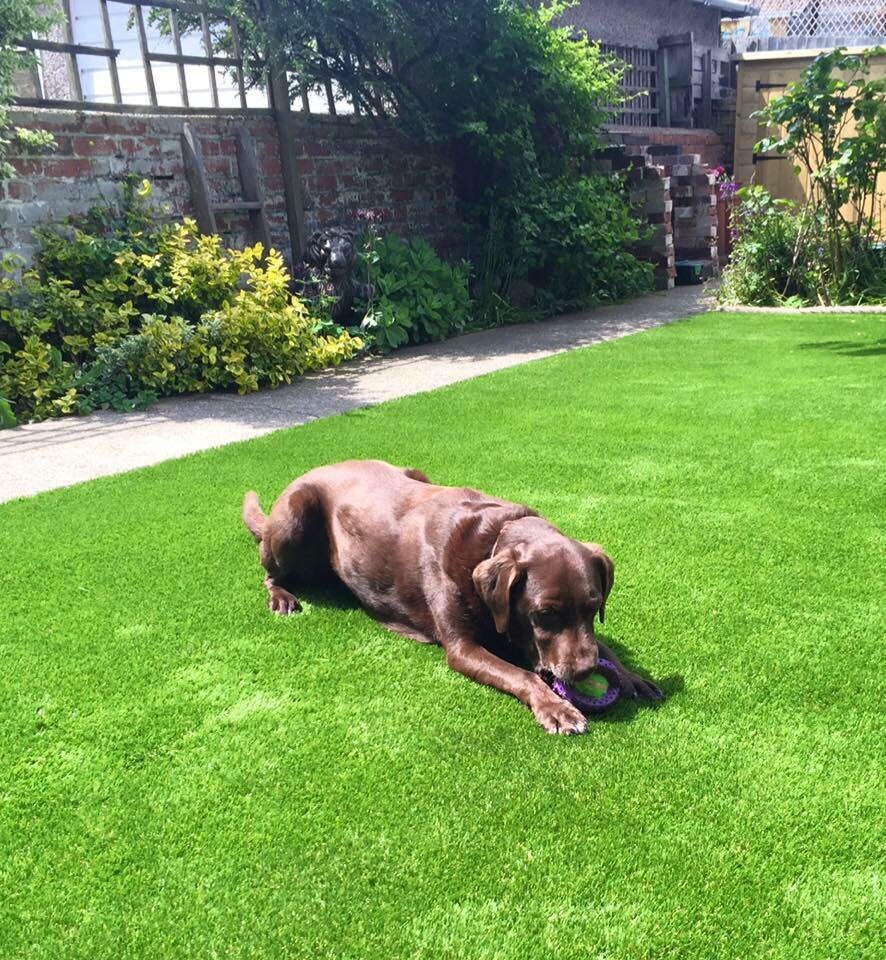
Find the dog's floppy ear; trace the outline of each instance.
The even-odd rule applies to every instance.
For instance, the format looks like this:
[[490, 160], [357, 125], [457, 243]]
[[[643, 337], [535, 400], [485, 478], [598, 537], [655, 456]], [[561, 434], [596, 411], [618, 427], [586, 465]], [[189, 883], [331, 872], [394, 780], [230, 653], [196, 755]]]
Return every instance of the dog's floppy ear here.
[[613, 561], [598, 543], [585, 543], [584, 545], [592, 554], [592, 562], [596, 570], [602, 595], [602, 601], [599, 611], [600, 622], [604, 624], [605, 616], [605, 605], [613, 586], [615, 569]]
[[507, 549], [480, 563], [474, 568], [472, 576], [476, 590], [493, 615], [496, 631], [500, 634], [506, 634], [509, 620], [511, 592], [520, 575], [521, 571], [513, 550]]

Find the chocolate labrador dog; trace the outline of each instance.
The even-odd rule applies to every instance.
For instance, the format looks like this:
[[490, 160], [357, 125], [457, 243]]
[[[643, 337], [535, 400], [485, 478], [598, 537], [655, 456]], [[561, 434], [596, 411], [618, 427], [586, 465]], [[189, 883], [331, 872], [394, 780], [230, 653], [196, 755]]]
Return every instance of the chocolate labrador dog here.
[[336, 576], [379, 623], [414, 640], [442, 645], [450, 668], [514, 696], [528, 707], [545, 730], [554, 733], [583, 733], [588, 725], [583, 713], [552, 692], [540, 674], [548, 672], [570, 683], [589, 675], [601, 655], [618, 666], [625, 694], [653, 701], [663, 697], [657, 686], [626, 669], [594, 633], [595, 616], [603, 622], [606, 602], [613, 585], [614, 564], [600, 546], [570, 539], [528, 507], [493, 498], [475, 490], [434, 485], [418, 470], [397, 468], [381, 461], [351, 461], [314, 469], [290, 484], [266, 517], [254, 492], [245, 494], [243, 520], [259, 543], [271, 611], [286, 616], [301, 608], [290, 588]]

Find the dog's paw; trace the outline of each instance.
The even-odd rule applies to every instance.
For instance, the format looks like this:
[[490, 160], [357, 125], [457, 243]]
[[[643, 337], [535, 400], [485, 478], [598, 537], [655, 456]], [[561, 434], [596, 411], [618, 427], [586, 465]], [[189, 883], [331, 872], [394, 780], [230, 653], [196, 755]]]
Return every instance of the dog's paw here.
[[588, 723], [587, 719], [575, 706], [553, 694], [537, 703], [533, 704], [532, 709], [538, 723], [549, 733], [572, 734], [581, 734], [586, 732]]
[[634, 672], [620, 666], [618, 672], [621, 685], [623, 698], [652, 702], [659, 702], [665, 699], [665, 694], [657, 685]]
[[652, 702], [659, 702], [665, 699], [665, 694], [658, 686], [651, 681], [645, 679], [637, 674], [630, 673], [630, 684], [631, 688], [629, 695], [635, 699]]
[[301, 610], [301, 605], [298, 599], [294, 595], [283, 589], [278, 587], [269, 588], [269, 601], [268, 605], [270, 610], [277, 615], [287, 616]]

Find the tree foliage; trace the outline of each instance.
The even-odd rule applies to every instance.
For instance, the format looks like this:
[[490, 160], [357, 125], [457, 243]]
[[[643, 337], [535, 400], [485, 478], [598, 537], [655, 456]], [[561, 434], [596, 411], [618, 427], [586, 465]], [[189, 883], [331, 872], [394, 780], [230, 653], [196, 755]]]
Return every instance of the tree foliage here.
[[[441, 0], [433, 5], [417, 0], [267, 0], [259, 7], [251, 0], [228, 0], [228, 9], [242, 25], [252, 53], [286, 65], [295, 98], [301, 85], [322, 89], [329, 83], [366, 115], [380, 121], [391, 121], [416, 138], [452, 145], [457, 187], [474, 239], [475, 262], [495, 265], [495, 277], [481, 277], [481, 285], [492, 297], [506, 296], [512, 281], [548, 273], [538, 265], [558, 259], [560, 276], [569, 266], [551, 230], [564, 229], [572, 238], [586, 233], [588, 202], [599, 197], [601, 210], [611, 211], [619, 184], [585, 183], [590, 157], [601, 144], [601, 128], [619, 95], [620, 67], [585, 37], [555, 23], [570, 3], [537, 4], [518, 0]], [[594, 288], [595, 275], [579, 276], [579, 262], [565, 284], [570, 302], [577, 302], [573, 294], [584, 284], [582, 295], [623, 296], [648, 283], [648, 272], [628, 270], [623, 284], [610, 285], [604, 293]], [[613, 224], [628, 226], [623, 236], [610, 229], [600, 240], [600, 250], [621, 256], [637, 234], [623, 201]]]

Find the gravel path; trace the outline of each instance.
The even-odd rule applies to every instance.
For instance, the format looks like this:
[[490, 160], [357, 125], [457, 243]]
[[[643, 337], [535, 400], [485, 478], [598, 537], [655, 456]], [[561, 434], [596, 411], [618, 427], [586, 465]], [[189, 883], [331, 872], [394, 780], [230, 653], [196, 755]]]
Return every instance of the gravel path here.
[[244, 396], [232, 394], [199, 395], [166, 399], [140, 413], [98, 412], [85, 417], [50, 420], [0, 432], [0, 502], [152, 464], [353, 409], [428, 390], [543, 357], [645, 330], [713, 307], [709, 296], [699, 287], [679, 287], [670, 292], [651, 295], [622, 304], [564, 316], [543, 323], [512, 326], [466, 335], [445, 342], [404, 349], [387, 358], [364, 359], [303, 377], [291, 385]]

